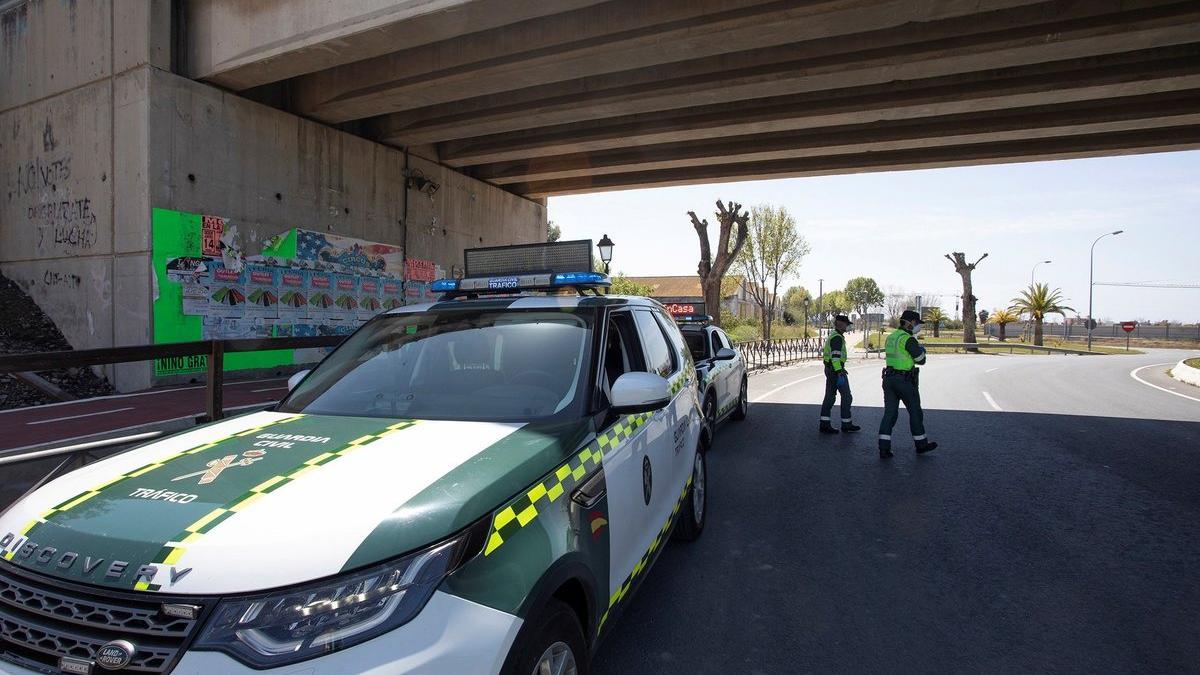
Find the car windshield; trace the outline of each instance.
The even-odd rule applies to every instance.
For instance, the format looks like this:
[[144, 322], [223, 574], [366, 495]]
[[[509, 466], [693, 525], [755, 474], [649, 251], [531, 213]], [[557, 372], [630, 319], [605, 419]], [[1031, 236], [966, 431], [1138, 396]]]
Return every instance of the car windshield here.
[[382, 417], [522, 422], [554, 415], [570, 408], [583, 390], [592, 312], [457, 309], [385, 316], [369, 323], [344, 342], [280, 403], [279, 411], [302, 413]]

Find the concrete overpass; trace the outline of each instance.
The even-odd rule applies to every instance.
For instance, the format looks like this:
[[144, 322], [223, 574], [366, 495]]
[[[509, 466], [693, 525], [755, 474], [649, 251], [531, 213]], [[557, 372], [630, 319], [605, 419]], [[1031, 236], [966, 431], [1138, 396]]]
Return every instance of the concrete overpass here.
[[596, 1], [477, 0], [325, 2], [321, 0], [192, 0], [183, 19], [182, 73], [287, 111], [425, 156], [519, 195], [533, 197], [634, 187], [1121, 154], [1200, 147], [1200, 4], [1194, 0], [796, 0], [625, 0]]

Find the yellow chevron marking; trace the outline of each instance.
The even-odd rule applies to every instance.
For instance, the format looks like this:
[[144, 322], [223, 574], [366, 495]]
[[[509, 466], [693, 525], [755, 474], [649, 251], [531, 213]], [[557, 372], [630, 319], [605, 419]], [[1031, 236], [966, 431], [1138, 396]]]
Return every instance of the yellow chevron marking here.
[[275, 476], [252, 488], [251, 492], [262, 492], [281, 481], [285, 480], [285, 477], [281, 476]]
[[194, 533], [216, 518], [227, 512], [227, 510], [223, 508], [217, 508], [212, 511], [186, 528], [186, 531], [192, 532]]

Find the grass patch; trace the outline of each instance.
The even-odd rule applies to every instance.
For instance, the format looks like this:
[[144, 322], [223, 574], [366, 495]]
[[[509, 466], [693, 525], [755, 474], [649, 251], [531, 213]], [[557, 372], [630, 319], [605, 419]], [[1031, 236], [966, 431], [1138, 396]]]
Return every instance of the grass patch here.
[[[954, 344], [963, 342], [961, 335], [948, 336], [944, 334], [936, 338], [931, 335], [922, 334], [919, 339], [929, 353], [951, 353], [964, 351], [960, 348], [938, 348], [938, 344]], [[1039, 353], [1032, 350], [1021, 350], [1019, 346], [1027, 343], [1020, 340], [1011, 338], [1004, 342], [994, 340], [988, 341], [986, 337], [978, 341], [981, 347], [991, 347], [991, 349], [981, 349], [982, 352], [995, 353], [1010, 344], [1018, 347], [1013, 353]], [[1077, 340], [1073, 341], [1056, 340], [1047, 338], [1043, 341], [1043, 346], [1047, 347], [1077, 350], [1086, 350], [1086, 343]], [[1145, 353], [1136, 349], [1125, 350], [1124, 344], [1118, 347], [1113, 345], [1101, 345], [1094, 342], [1092, 351], [1097, 353], [1112, 354], [1140, 354]], [[870, 348], [882, 348], [875, 345], [881, 345], [886, 338], [886, 333], [882, 339], [876, 334], [872, 334], [869, 340]], [[863, 344], [861, 340], [856, 347], [863, 348]]]
[[1193, 358], [1191, 359], [1187, 359], [1183, 362], [1187, 365], [1194, 368], [1200, 369], [1200, 358]]

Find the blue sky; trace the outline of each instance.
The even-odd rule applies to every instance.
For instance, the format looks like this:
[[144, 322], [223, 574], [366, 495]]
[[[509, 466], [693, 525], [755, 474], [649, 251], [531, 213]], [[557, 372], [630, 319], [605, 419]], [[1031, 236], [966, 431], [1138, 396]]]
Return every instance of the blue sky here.
[[[686, 214], [690, 208], [709, 219], [715, 242], [714, 202], [717, 198], [751, 204], [770, 203], [787, 207], [813, 248], [798, 276], [780, 288], [800, 283], [815, 293], [821, 277], [826, 290], [843, 287], [847, 279], [861, 275], [874, 277], [882, 288], [942, 296], [942, 306], [952, 310], [962, 285], [944, 253], [963, 250], [972, 261], [984, 252], [990, 253], [975, 272], [975, 293], [982, 309], [1003, 306], [1030, 282], [1031, 269], [1038, 260], [1053, 260], [1037, 268], [1037, 280], [1062, 289], [1071, 306], [1086, 316], [1088, 291], [1088, 251], [1093, 239], [1103, 233], [1123, 228], [1124, 234], [1103, 239], [1096, 247], [1096, 281], [1167, 281], [1200, 284], [1200, 150], [1132, 156], [718, 184], [623, 191], [550, 198], [548, 217], [563, 229], [563, 239], [611, 237], [615, 243], [613, 270], [633, 275], [694, 274], [698, 257], [697, 239]], [[1095, 317], [1104, 320], [1200, 320], [1200, 289], [1153, 289], [1095, 286]]]

